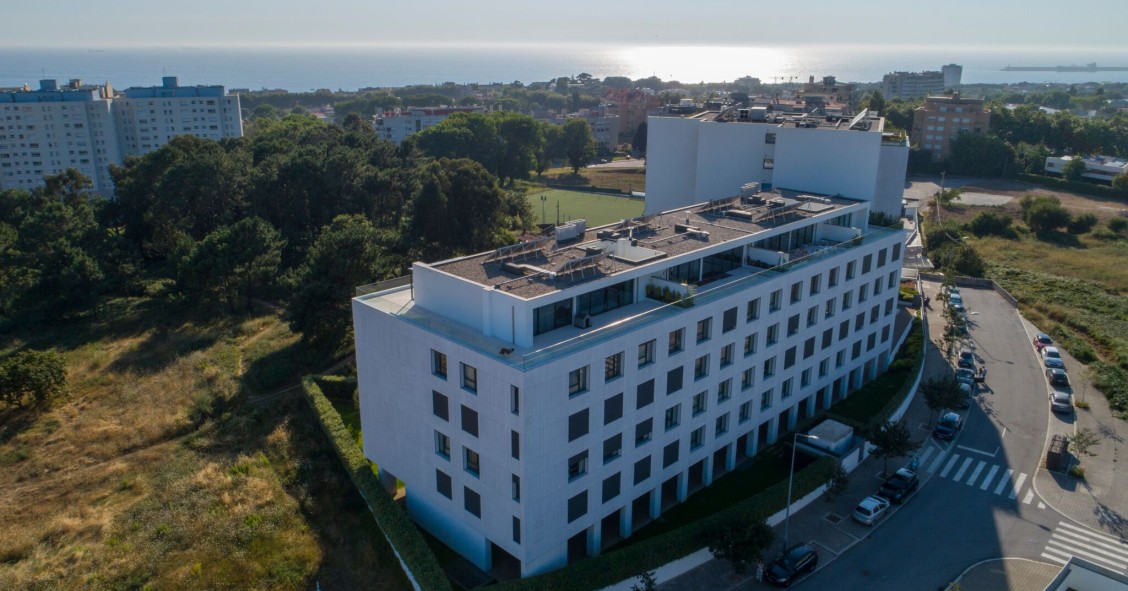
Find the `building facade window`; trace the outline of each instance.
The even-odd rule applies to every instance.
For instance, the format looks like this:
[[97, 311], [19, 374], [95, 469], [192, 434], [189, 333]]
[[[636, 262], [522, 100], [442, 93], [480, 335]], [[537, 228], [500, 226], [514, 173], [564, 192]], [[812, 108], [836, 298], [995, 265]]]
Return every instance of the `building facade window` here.
[[606, 464], [618, 458], [622, 455], [622, 434], [617, 434], [605, 440], [603, 444], [603, 462]]
[[705, 427], [702, 426], [692, 431], [690, 437], [690, 450], [695, 450], [701, 447], [704, 443], [704, 435]]
[[464, 486], [464, 507], [467, 512], [479, 518], [481, 517], [481, 502], [480, 495], [474, 491]]
[[764, 411], [770, 409], [773, 403], [773, 389], [769, 389], [761, 393], [761, 411]]
[[617, 378], [623, 376], [623, 353], [619, 352], [605, 358], [605, 381], [609, 381]]
[[707, 376], [709, 372], [709, 355], [705, 355], [695, 359], [694, 368], [694, 379], [696, 380], [701, 379]]
[[587, 391], [589, 387], [588, 378], [588, 374], [589, 366], [585, 366], [571, 371], [569, 374], [568, 391], [570, 396], [579, 394]]
[[669, 333], [668, 344], [668, 354], [672, 355], [681, 351], [684, 349], [684, 329], [677, 329]]
[[449, 460], [450, 458], [450, 449], [451, 445], [449, 437], [435, 430], [435, 435], [436, 453], [442, 457]]
[[568, 441], [571, 442], [587, 434], [589, 430], [589, 409], [584, 409], [571, 415], [568, 420]]
[[480, 457], [478, 453], [468, 448], [464, 448], [464, 470], [476, 477], [480, 477]]
[[656, 341], [652, 339], [639, 345], [638, 350], [638, 367], [643, 367], [652, 364], [655, 360], [655, 353]]
[[668, 431], [676, 427], [680, 424], [680, 405], [676, 405], [665, 410], [664, 423], [664, 428]]
[[438, 493], [449, 499], [453, 499], [452, 480], [448, 474], [436, 469], [436, 489]]
[[461, 382], [462, 388], [477, 394], [478, 388], [477, 371], [475, 367], [462, 363], [461, 364]]
[[433, 405], [433, 415], [445, 421], [449, 421], [449, 402], [446, 396], [436, 391], [432, 391]]
[[704, 412], [707, 407], [707, 392], [703, 392], [693, 395], [692, 402], [692, 416], [696, 417]]
[[706, 318], [697, 322], [696, 341], [698, 343], [706, 341], [711, 337], [711, 322], [712, 318]]
[[585, 450], [569, 458], [567, 476], [569, 481], [574, 480], [586, 474], [588, 470], [588, 452]]
[[636, 447], [646, 443], [652, 439], [653, 431], [653, 419], [648, 418], [636, 425], [635, 432], [635, 443]]
[[445, 380], [447, 377], [447, 360], [446, 355], [433, 349], [432, 352], [432, 373], [437, 376]]

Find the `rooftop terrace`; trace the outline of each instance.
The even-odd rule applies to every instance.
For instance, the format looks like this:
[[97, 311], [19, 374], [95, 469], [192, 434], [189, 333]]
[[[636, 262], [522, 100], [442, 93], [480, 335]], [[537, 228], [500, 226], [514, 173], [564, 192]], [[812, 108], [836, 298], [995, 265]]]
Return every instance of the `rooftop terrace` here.
[[565, 231], [559, 229], [556, 239], [549, 238], [500, 248], [495, 251], [436, 263], [430, 266], [443, 272], [526, 299], [562, 290], [594, 279], [632, 270], [657, 260], [676, 256], [743, 239], [799, 220], [840, 210], [859, 203], [845, 199], [793, 194], [789, 197], [774, 191], [749, 197], [732, 197], [657, 215], [627, 220], [614, 224], [585, 230], [570, 239]]

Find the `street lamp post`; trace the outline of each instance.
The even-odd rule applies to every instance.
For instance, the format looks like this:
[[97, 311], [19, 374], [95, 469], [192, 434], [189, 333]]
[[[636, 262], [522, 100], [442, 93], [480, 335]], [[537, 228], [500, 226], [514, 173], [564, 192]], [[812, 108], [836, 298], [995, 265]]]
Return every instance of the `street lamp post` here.
[[936, 225], [939, 226], [940, 222], [940, 214], [941, 202], [943, 198], [944, 186], [946, 172], [941, 172], [941, 181], [939, 193], [937, 194], [936, 201]]
[[783, 551], [786, 552], [788, 547], [790, 510], [792, 502], [792, 491], [797, 441], [799, 437], [803, 437], [807, 439], [819, 439], [816, 436], [798, 433], [794, 433], [789, 476], [787, 503], [785, 514], [783, 545]]

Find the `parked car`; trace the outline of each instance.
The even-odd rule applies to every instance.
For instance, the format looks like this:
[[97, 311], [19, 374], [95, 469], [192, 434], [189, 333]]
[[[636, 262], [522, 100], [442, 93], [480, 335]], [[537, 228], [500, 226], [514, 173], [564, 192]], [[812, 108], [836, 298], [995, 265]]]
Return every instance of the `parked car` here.
[[962, 368], [956, 369], [956, 380], [962, 384], [966, 384], [970, 386], [975, 383], [976, 373], [972, 369]]
[[907, 468], [903, 468], [898, 470], [886, 480], [881, 486], [878, 492], [879, 496], [885, 498], [894, 503], [898, 504], [904, 501], [919, 485], [919, 480], [915, 472]]
[[959, 385], [960, 389], [964, 396], [956, 406], [957, 408], [964, 409], [969, 408], [971, 404], [971, 399], [973, 386], [971, 384], [960, 382]]
[[946, 440], [952, 440], [962, 427], [963, 419], [959, 414], [951, 411], [942, 413], [933, 430], [933, 436], [939, 439]]
[[1045, 371], [1047, 379], [1051, 387], [1058, 389], [1067, 389], [1071, 388], [1067, 372], [1061, 368], [1047, 368]]
[[1058, 349], [1052, 346], [1046, 346], [1040, 350], [1045, 367], [1050, 368], [1064, 368], [1064, 362]]
[[959, 352], [958, 363], [958, 367], [962, 368], [973, 369], [975, 368], [975, 359], [974, 354], [969, 348], [962, 348]]
[[1053, 344], [1053, 342], [1050, 336], [1044, 333], [1037, 333], [1033, 338], [1032, 342], [1034, 347], [1037, 351], [1041, 351], [1045, 347], [1049, 346]]
[[879, 496], [866, 496], [855, 508], [853, 514], [853, 518], [860, 523], [870, 526], [874, 525], [880, 518], [884, 516], [890, 507], [890, 501]]
[[814, 571], [818, 562], [818, 552], [812, 545], [805, 543], [800, 543], [789, 548], [766, 568], [765, 577], [768, 582], [785, 587], [788, 587], [803, 575]]
[[1065, 391], [1052, 389], [1049, 392], [1049, 397], [1051, 410], [1055, 412], [1068, 413], [1072, 412], [1073, 408], [1072, 397], [1070, 393]]

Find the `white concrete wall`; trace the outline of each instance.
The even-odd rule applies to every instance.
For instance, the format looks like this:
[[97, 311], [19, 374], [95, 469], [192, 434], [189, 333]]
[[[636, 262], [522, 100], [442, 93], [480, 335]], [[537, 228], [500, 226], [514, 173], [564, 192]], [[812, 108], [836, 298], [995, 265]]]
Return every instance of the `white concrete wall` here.
[[744, 123], [746, 124], [699, 124], [696, 184], [694, 194], [699, 202], [739, 195], [743, 185], [749, 182], [771, 183], [773, 169], [763, 169], [763, 162], [770, 152], [774, 152], [774, 144], [765, 144], [765, 134], [777, 131], [773, 125]]
[[698, 136], [700, 121], [688, 119], [665, 117], [648, 117], [648, 130], [646, 180], [647, 187], [644, 213], [650, 215], [702, 201], [692, 197], [696, 187], [698, 160]]
[[485, 333], [484, 312], [485, 289], [476, 283], [451, 275], [424, 263], [416, 262], [413, 266], [413, 276], [415, 305], [436, 313], [441, 316], [451, 319]]
[[842, 196], [858, 200], [871, 201], [875, 195], [880, 134], [867, 132], [780, 127], [777, 136], [774, 187]]
[[910, 148], [907, 137], [902, 145], [881, 145], [879, 149], [879, 161], [875, 194], [871, 210], [898, 217], [902, 216], [902, 206], [907, 176], [907, 167]]

